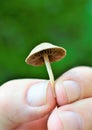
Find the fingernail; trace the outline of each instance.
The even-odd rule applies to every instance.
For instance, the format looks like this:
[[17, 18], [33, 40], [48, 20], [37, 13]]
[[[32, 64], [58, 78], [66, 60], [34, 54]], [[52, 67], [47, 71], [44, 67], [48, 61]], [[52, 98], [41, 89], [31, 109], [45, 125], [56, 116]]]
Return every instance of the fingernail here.
[[48, 90], [49, 86], [48, 88], [48, 83], [50, 82], [46, 81], [43, 81], [38, 83], [37, 83], [31, 86], [28, 91], [27, 94], [27, 99], [28, 103], [32, 106], [41, 106], [46, 104], [46, 98]]
[[62, 95], [61, 104], [63, 104], [71, 102], [76, 100], [79, 99], [80, 95], [80, 89], [79, 84], [75, 81], [69, 80], [65, 80], [67, 81], [57, 82], [57, 85], [56, 89], [57, 87], [57, 92], [61, 93], [59, 94]]
[[82, 118], [78, 115], [80, 114], [75, 113], [77, 112], [65, 111], [60, 112], [62, 111], [58, 111], [58, 115], [60, 120], [61, 120], [61, 124], [63, 125], [63, 129], [66, 130], [81, 130], [82, 128], [83, 123]]

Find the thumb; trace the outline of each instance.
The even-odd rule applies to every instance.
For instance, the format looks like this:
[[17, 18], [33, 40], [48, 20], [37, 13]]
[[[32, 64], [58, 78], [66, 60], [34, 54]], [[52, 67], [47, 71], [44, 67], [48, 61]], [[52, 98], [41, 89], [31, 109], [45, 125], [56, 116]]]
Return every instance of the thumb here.
[[52, 89], [50, 83], [46, 80], [36, 80], [25, 79], [21, 80], [16, 80], [10, 81], [4, 84], [0, 87], [0, 129], [6, 130], [15, 128], [16, 127], [20, 124], [26, 122], [36, 120], [40, 118], [45, 116], [50, 113], [55, 106], [55, 100], [53, 96]]

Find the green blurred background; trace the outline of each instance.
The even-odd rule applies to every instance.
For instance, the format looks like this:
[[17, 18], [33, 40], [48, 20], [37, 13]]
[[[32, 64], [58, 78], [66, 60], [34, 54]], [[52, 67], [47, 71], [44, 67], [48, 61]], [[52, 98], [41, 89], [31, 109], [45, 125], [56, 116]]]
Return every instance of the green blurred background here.
[[12, 79], [23, 78], [48, 78], [48, 75], [46, 71], [45, 66], [37, 67], [30, 66], [25, 63], [25, 59], [28, 54], [29, 54], [30, 50], [38, 44], [42, 42], [48, 42], [52, 43], [56, 45], [63, 46], [67, 51], [67, 55], [62, 61], [53, 63], [52, 66], [55, 77], [56, 78], [69, 69], [76, 66], [83, 65], [92, 66], [92, 0], [48, 0], [50, 1], [44, 0], [14, 0], [16, 1], [10, 0], [1, 0], [0, 3], [0, 84]]

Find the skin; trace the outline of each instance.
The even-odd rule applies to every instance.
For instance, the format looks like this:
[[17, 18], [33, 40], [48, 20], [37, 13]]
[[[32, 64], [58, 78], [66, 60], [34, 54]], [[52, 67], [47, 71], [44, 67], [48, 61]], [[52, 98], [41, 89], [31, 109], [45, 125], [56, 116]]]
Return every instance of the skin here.
[[[76, 67], [66, 72], [62, 75], [55, 81], [55, 85], [56, 99], [54, 98], [53, 93], [50, 82], [46, 80], [31, 79], [13, 80], [8, 82], [4, 84], [0, 87], [0, 130], [91, 130], [92, 128], [92, 68], [90, 67]], [[43, 89], [45, 93], [45, 96], [40, 94], [40, 88], [38, 87], [42, 87], [41, 90]], [[44, 87], [43, 83], [44, 81], [46, 86], [47, 85], [46, 89], [42, 88]], [[29, 90], [31, 90], [29, 94], [29, 97], [28, 94]], [[32, 86], [36, 86], [33, 88], [32, 90]], [[36, 94], [37, 98], [34, 96]]]

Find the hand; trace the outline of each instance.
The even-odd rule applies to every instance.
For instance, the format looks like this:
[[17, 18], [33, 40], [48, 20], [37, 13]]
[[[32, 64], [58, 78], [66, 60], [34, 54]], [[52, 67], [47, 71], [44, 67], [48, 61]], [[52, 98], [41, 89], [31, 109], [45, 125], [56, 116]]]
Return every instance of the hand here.
[[73, 69], [72, 69], [67, 72], [60, 77], [56, 82], [56, 87], [57, 103], [59, 107], [51, 113], [51, 114], [48, 121], [49, 130], [92, 130], [92, 68], [90, 67], [78, 67]]
[[55, 106], [55, 99], [52, 94], [52, 89], [50, 83], [46, 80], [40, 80], [28, 79], [24, 79], [22, 80], [16, 80], [10, 81], [6, 83], [0, 87], [0, 130], [47, 130], [47, 123], [48, 117]]
[[[79, 67], [72, 69], [64, 74], [58, 79], [56, 81], [56, 101], [53, 95], [51, 85], [47, 80], [39, 80], [27, 79], [10, 81], [4, 84], [0, 87], [0, 130], [91, 130], [92, 128], [92, 76], [92, 68], [86, 67]], [[58, 108], [54, 108], [56, 107], [56, 103], [58, 104]]]

